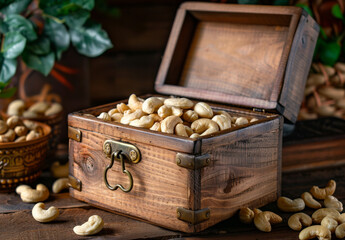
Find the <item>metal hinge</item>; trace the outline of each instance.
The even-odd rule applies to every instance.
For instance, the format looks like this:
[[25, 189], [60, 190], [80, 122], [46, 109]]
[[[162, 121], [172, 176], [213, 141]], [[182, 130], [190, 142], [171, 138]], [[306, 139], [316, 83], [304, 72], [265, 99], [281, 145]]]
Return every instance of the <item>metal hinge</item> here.
[[81, 142], [81, 131], [75, 128], [68, 126], [68, 138], [72, 139], [78, 142]]
[[70, 187], [79, 191], [81, 191], [82, 186], [82, 182], [78, 179], [71, 175], [68, 176], [69, 180], [69, 183], [68, 183]]
[[176, 156], [176, 161], [178, 166], [194, 170], [202, 168], [209, 165], [211, 161], [210, 158], [210, 154], [206, 154], [198, 156], [185, 154], [179, 153], [177, 153]]
[[177, 217], [178, 219], [189, 223], [194, 225], [205, 221], [209, 219], [210, 217], [210, 210], [207, 208], [206, 208], [199, 210], [190, 210], [180, 207], [178, 207], [177, 210]]
[[258, 112], [265, 113], [265, 109], [257, 108], [253, 108], [254, 113], [255, 112]]

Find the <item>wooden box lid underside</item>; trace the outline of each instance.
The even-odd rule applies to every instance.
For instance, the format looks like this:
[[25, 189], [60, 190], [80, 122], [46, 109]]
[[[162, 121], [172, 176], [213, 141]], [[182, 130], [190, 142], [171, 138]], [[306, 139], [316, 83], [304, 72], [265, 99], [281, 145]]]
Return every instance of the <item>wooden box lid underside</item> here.
[[277, 109], [277, 104], [282, 88], [285, 71], [297, 27], [302, 13], [302, 9], [294, 7], [251, 6], [205, 3], [192, 3], [184, 3], [178, 11], [164, 56], [157, 76], [155, 89], [160, 93], [177, 95], [236, 105], [266, 109]]

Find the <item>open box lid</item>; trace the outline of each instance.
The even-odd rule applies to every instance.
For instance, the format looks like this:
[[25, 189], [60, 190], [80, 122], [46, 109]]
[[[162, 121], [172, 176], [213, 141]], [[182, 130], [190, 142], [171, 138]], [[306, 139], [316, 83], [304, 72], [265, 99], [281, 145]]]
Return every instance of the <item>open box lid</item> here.
[[155, 89], [158, 93], [170, 94], [246, 107], [276, 111], [292, 122], [296, 121], [300, 106], [303, 99], [304, 89], [318, 35], [319, 27], [311, 17], [300, 8], [296, 7], [240, 5], [193, 2], [186, 2], [179, 7], [170, 36], [156, 80]]

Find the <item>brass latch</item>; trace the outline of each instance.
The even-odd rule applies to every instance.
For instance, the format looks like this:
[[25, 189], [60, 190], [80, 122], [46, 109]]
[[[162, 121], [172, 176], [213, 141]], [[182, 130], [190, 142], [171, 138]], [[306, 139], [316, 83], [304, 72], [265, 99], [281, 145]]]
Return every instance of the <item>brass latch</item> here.
[[205, 167], [209, 165], [211, 161], [210, 156], [210, 154], [206, 154], [198, 156], [180, 153], [177, 153], [176, 156], [176, 162], [178, 166], [186, 168], [195, 170], [198, 169]]
[[82, 185], [81, 181], [73, 176], [71, 175], [68, 176], [69, 181], [68, 185], [70, 186], [68, 187], [71, 187], [76, 190], [81, 191]]
[[73, 127], [68, 126], [68, 138], [72, 139], [78, 142], [81, 142], [81, 131]]
[[[105, 168], [104, 173], [104, 181], [107, 188], [113, 191], [119, 188], [124, 192], [130, 192], [133, 187], [133, 179], [132, 175], [125, 167], [125, 158], [131, 162], [136, 164], [141, 160], [141, 156], [140, 152], [138, 148], [131, 144], [113, 140], [106, 140], [103, 145], [103, 151], [110, 159], [110, 164]], [[129, 187], [127, 188], [123, 187], [120, 183], [113, 186], [110, 185], [107, 178], [107, 173], [109, 169], [111, 169], [114, 163], [114, 160], [120, 161], [122, 172], [128, 176], [129, 182]]]
[[194, 210], [196, 211], [186, 209], [181, 207], [178, 207], [177, 210], [177, 217], [178, 219], [189, 223], [194, 225], [205, 221], [209, 219], [210, 217], [210, 210], [207, 208], [206, 208], [199, 210]]

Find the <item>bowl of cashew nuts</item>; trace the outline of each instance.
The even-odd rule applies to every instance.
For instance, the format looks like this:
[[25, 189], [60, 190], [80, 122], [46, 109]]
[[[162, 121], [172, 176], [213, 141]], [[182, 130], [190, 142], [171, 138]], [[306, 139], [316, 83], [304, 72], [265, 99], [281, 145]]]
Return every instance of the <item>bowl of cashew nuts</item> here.
[[49, 141], [49, 150], [48, 154], [53, 154], [59, 142], [59, 138], [61, 134], [61, 125], [63, 118], [63, 108], [61, 104], [56, 102], [38, 101], [33, 103], [29, 103], [22, 100], [20, 98], [9, 103], [6, 110], [3, 111], [1, 115], [5, 118], [8, 118], [12, 116], [17, 116], [21, 119], [26, 119], [28, 120], [41, 122], [50, 126], [51, 130], [52, 136]]
[[18, 185], [22, 183], [28, 183], [33, 181], [40, 175], [47, 152], [48, 148], [48, 143], [51, 132], [50, 126], [46, 124], [29, 120], [23, 120], [16, 116], [12, 116], [7, 119], [0, 119], [0, 192], [8, 192], [13, 190]]

